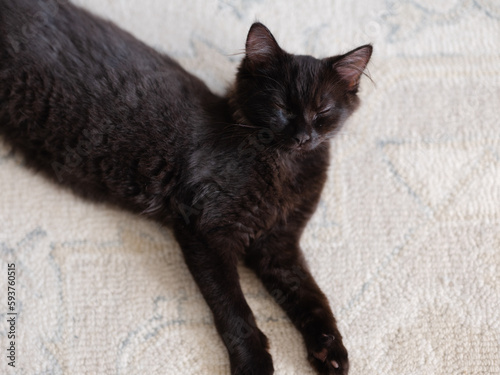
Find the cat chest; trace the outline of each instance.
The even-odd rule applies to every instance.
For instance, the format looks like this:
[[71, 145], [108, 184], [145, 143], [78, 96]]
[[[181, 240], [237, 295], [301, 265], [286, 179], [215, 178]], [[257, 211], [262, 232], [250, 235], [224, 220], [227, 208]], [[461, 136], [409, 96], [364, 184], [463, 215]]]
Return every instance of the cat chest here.
[[256, 190], [250, 190], [236, 196], [231, 196], [221, 197], [222, 199], [215, 201], [205, 207], [204, 220], [203, 227], [222, 228], [221, 232], [224, 243], [230, 243], [232, 247], [243, 251], [247, 248], [254, 242], [271, 231], [276, 227], [286, 225], [287, 220], [293, 212], [297, 210], [301, 199], [292, 189], [282, 189], [278, 191], [271, 189], [262, 191]]
[[325, 177], [324, 168], [315, 168], [311, 165], [307, 168], [300, 164], [295, 164], [276, 167], [270, 163], [255, 163], [252, 168], [240, 168], [219, 173], [217, 168], [209, 168], [211, 173], [197, 174], [197, 178], [204, 177], [202, 181], [198, 180], [196, 186], [195, 201], [200, 205], [200, 214], [197, 228], [206, 234], [216, 234], [221, 246], [227, 245], [244, 250], [255, 241], [279, 227], [286, 227], [287, 223], [296, 214], [303, 218], [309, 217], [317, 203]]

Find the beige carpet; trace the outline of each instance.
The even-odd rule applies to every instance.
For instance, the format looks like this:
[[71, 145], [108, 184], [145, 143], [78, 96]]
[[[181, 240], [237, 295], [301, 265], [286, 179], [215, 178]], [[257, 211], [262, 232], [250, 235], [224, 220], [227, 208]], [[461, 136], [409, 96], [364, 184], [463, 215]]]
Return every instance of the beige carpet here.
[[[378, 374], [500, 374], [500, 2], [496, 0], [444, 0], [366, 1], [162, 0], [77, 0], [81, 4], [113, 20], [159, 50], [167, 51], [219, 93], [232, 81], [249, 26], [256, 18], [268, 25], [284, 48], [292, 52], [322, 56], [344, 52], [366, 42], [373, 42], [375, 51], [370, 70], [374, 83], [364, 78], [361, 94], [363, 105], [334, 143], [330, 176], [319, 208], [304, 234], [302, 245], [317, 280], [330, 299], [350, 354], [353, 375]], [[189, 274], [170, 231], [118, 209], [87, 203], [24, 168], [4, 143], [0, 147], [0, 374], [229, 374], [228, 358], [213, 326], [211, 315]], [[243, 288], [263, 331], [269, 336], [277, 375], [312, 374], [300, 336], [250, 271], [241, 268]], [[16, 263], [17, 312], [16, 369], [7, 366], [7, 263]]]

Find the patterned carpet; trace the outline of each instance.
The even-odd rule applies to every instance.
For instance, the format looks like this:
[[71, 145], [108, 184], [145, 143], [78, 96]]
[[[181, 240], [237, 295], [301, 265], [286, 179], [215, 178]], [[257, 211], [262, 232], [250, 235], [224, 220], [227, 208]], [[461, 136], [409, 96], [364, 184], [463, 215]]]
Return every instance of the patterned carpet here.
[[[133, 0], [77, 0], [80, 4], [110, 19], [159, 50], [169, 53], [220, 93], [232, 81], [249, 26], [256, 18], [268, 26], [287, 51], [322, 57], [346, 51], [369, 41], [374, 44], [374, 56], [369, 69], [373, 82], [364, 78], [360, 95], [364, 104], [333, 143], [332, 165], [320, 207], [307, 228], [302, 243], [310, 267], [331, 302], [351, 356], [351, 374], [409, 375], [414, 374], [500, 374], [500, 3], [496, 0], [313, 1], [219, 0], [146, 1]], [[229, 374], [226, 351], [215, 331], [209, 311], [190, 276], [170, 230], [116, 208], [85, 202], [22, 166], [20, 158], [10, 155], [8, 145], [0, 146], [0, 374]], [[312, 374], [300, 336], [254, 276], [241, 267], [242, 286], [262, 330], [269, 336], [277, 375]], [[7, 264], [16, 263], [16, 296], [18, 316], [16, 328], [16, 369], [8, 366]]]

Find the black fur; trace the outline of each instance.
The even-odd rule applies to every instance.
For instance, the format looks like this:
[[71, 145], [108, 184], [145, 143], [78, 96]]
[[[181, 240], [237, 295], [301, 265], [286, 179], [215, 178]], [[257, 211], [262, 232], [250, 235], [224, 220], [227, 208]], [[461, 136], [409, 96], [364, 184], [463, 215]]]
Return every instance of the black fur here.
[[0, 134], [25, 156], [27, 163], [56, 181], [91, 199], [111, 202], [171, 226], [182, 248], [187, 265], [213, 313], [216, 326], [228, 349], [232, 374], [272, 375], [273, 368], [266, 337], [258, 328], [240, 289], [236, 266], [238, 259], [243, 259], [252, 268], [304, 337], [311, 362], [321, 374], [348, 374], [348, 358], [327, 300], [309, 273], [299, 246], [300, 235], [316, 207], [325, 180], [329, 157], [329, 140], [359, 104], [356, 93], [361, 75], [371, 55], [371, 46], [363, 46], [344, 55], [323, 59], [288, 54], [281, 49], [268, 29], [258, 22], [251, 26], [246, 43], [246, 54], [241, 63], [234, 85], [225, 97], [216, 96], [200, 81], [167, 56], [160, 54], [117, 27], [62, 0], [0, 0]]

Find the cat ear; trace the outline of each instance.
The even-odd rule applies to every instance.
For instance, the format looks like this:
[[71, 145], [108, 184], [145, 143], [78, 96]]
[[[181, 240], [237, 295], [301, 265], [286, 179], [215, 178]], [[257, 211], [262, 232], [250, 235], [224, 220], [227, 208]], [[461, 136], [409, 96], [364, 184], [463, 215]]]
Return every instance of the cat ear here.
[[344, 55], [334, 63], [334, 67], [342, 80], [346, 81], [348, 85], [348, 90], [354, 90], [358, 87], [360, 78], [370, 59], [373, 49], [371, 45], [364, 45], [353, 50]]
[[270, 61], [274, 57], [278, 55], [282, 51], [269, 29], [261, 23], [255, 22], [251, 27], [248, 33], [246, 44], [246, 56], [251, 63], [258, 64], [263, 64]]

